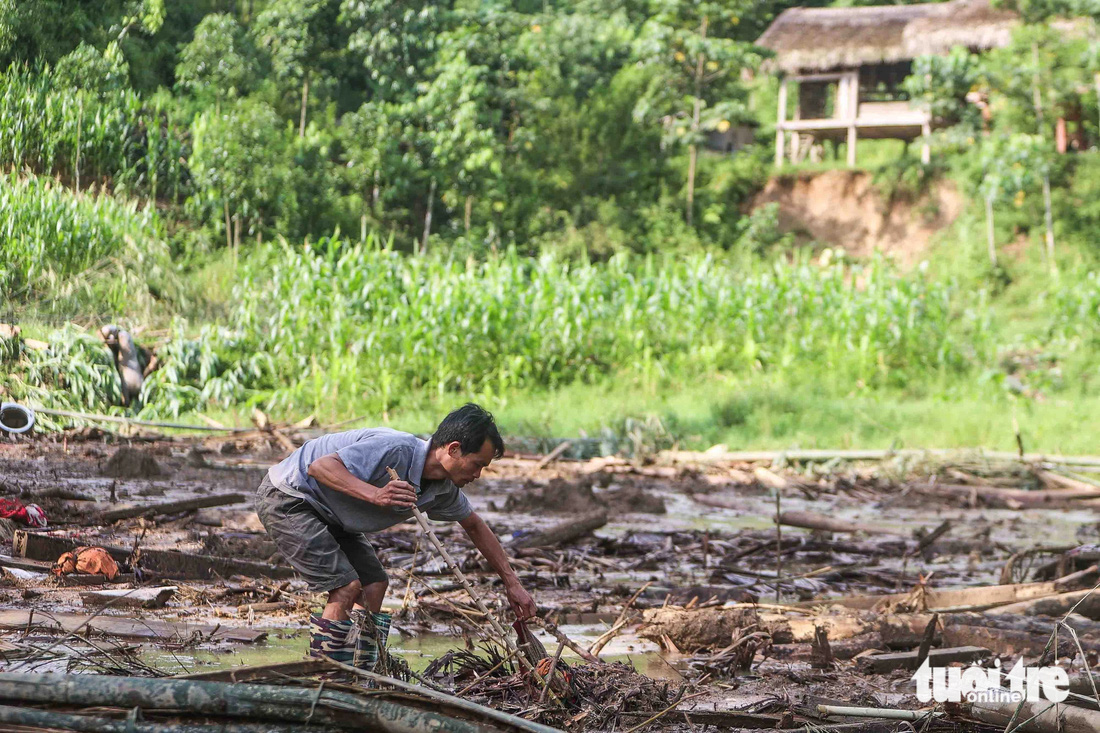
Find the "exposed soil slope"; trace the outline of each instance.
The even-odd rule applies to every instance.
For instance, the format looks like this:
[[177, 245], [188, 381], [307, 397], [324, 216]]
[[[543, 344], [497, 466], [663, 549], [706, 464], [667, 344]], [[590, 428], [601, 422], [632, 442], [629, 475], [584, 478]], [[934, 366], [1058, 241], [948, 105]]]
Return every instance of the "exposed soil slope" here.
[[782, 231], [794, 233], [803, 240], [839, 247], [856, 256], [865, 257], [876, 251], [884, 252], [903, 265], [912, 265], [924, 256], [934, 235], [952, 223], [963, 208], [965, 201], [950, 182], [935, 182], [920, 199], [898, 194], [889, 199], [873, 185], [873, 175], [864, 171], [830, 170], [772, 177], [752, 202], [753, 207], [776, 202], [779, 206], [779, 225]]

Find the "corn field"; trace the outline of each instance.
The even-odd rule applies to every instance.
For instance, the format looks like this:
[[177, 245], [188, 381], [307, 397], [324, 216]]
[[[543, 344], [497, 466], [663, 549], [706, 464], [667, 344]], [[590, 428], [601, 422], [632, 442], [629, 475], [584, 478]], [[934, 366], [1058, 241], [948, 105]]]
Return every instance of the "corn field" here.
[[239, 304], [227, 325], [271, 361], [272, 403], [303, 406], [342, 395], [384, 407], [409, 390], [474, 393], [500, 392], [519, 387], [552, 387], [579, 380], [590, 382], [625, 371], [647, 381], [731, 371], [793, 370], [806, 367], [871, 384], [904, 385], [913, 375], [964, 370], [974, 353], [952, 334], [951, 287], [897, 274], [881, 263], [863, 267], [778, 264], [745, 271], [712, 255], [682, 258], [620, 255], [603, 264], [579, 264], [548, 256], [533, 260], [510, 252], [481, 262], [407, 257], [373, 244], [349, 245], [336, 239], [309, 246], [270, 245], [264, 255], [252, 261], [235, 295]]
[[140, 315], [152, 307], [151, 289], [170, 298], [178, 289], [178, 281], [172, 265], [159, 217], [148, 206], [114, 197], [75, 193], [50, 179], [12, 174], [0, 175], [0, 289], [13, 302], [30, 303], [65, 317], [98, 315], [86, 311], [92, 305], [108, 315], [125, 311]]
[[187, 177], [185, 165], [187, 131], [173, 123], [163, 96], [145, 100], [129, 89], [94, 93], [55, 86], [52, 75], [48, 69], [35, 70], [14, 66], [0, 76], [0, 166], [9, 169], [63, 177], [72, 185], [83, 188], [96, 183], [122, 193], [179, 200], [185, 192]]
[[[980, 296], [914, 272], [903, 275], [884, 262], [855, 265], [839, 260], [823, 267], [805, 261], [745, 264], [713, 255], [665, 256], [619, 255], [598, 264], [547, 256], [534, 259], [509, 251], [482, 260], [402, 255], [370, 236], [364, 244], [329, 238], [313, 244], [267, 243], [241, 262], [231, 310], [220, 324], [194, 328], [181, 318], [154, 344], [162, 367], [147, 380], [142, 398], [144, 417], [172, 416], [205, 409], [260, 404], [279, 413], [350, 405], [373, 412], [394, 408], [411, 396], [459, 394], [492, 397], [518, 390], [614, 379], [644, 388], [722, 373], [737, 381], [756, 374], [900, 389], [942, 378], [970, 378], [996, 361], [998, 335]], [[117, 385], [103, 358], [105, 350], [70, 333], [44, 352], [0, 347], [9, 393], [40, 399], [40, 403], [103, 407], [116, 403]], [[1066, 344], [1095, 336], [1100, 304], [1100, 281], [1095, 274], [1054, 295], [1051, 327]], [[15, 261], [40, 261], [56, 255], [25, 250]], [[103, 205], [85, 198], [83, 206]]]

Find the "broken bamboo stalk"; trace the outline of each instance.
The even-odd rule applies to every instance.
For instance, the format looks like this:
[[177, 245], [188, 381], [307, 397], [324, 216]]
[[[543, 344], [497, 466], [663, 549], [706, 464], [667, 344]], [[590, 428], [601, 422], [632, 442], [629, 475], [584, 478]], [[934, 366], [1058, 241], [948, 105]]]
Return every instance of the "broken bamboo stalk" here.
[[[388, 733], [407, 733], [411, 730], [446, 730], [455, 733], [479, 733], [495, 722], [505, 722], [502, 714], [468, 703], [461, 708], [476, 713], [482, 720], [462, 720], [439, 710], [422, 710], [400, 702], [327, 689], [173, 679], [155, 679], [91, 675], [33, 674], [0, 673], [0, 700], [54, 704], [79, 707], [115, 707], [121, 699], [131, 706], [163, 711], [248, 719], [262, 719], [321, 725], [351, 726]], [[539, 733], [551, 733], [553, 729], [507, 716], [509, 728]], [[448, 700], [447, 706], [460, 707]]]
[[[0, 705], [0, 721], [6, 730], [78, 731], [88, 733], [193, 733], [202, 729], [188, 723], [143, 722], [98, 717], [86, 714], [76, 714], [5, 705]], [[333, 729], [307, 725], [246, 723], [217, 724], [216, 730], [220, 733], [313, 733]]]
[[930, 717], [940, 717], [943, 713], [934, 711], [906, 710], [883, 708], [874, 708], [839, 706], [821, 704], [816, 707], [820, 713], [826, 717], [834, 716], [841, 717], [856, 717], [875, 718], [906, 721], [920, 721]]
[[556, 638], [560, 644], [566, 646], [579, 655], [585, 661], [589, 663], [599, 663], [599, 659], [584, 649], [561, 631], [556, 624], [547, 621], [543, 624], [546, 631]]
[[[510, 637], [475, 591], [458, 564], [446, 549], [428, 523], [423, 513], [414, 505], [411, 512], [424, 533], [448, 566], [458, 582], [462, 585], [479, 611], [484, 615], [510, 652], [516, 647]], [[387, 467], [391, 480], [401, 480], [396, 471], [391, 467]]]
[[634, 604], [644, 591], [652, 585], [652, 581], [648, 581], [643, 585], [627, 600], [611, 628], [594, 641], [589, 648], [588, 653], [597, 658], [602, 650], [619, 632], [629, 622], [629, 614]]

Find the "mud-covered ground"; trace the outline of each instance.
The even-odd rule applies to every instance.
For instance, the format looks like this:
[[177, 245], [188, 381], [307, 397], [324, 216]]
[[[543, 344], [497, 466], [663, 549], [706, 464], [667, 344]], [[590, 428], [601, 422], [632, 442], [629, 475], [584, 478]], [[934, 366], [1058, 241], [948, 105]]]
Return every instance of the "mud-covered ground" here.
[[[595, 532], [562, 545], [513, 551], [518, 572], [539, 603], [540, 613], [586, 649], [621, 617], [628, 619], [599, 652], [602, 660], [626, 663], [658, 684], [647, 695], [701, 711], [742, 710], [762, 715], [799, 716], [823, 702], [873, 707], [919, 708], [909, 670], [874, 675], [850, 657], [815, 667], [808, 642], [771, 635], [750, 648], [739, 664], [713, 640], [653, 633], [640, 614], [658, 607], [716, 608], [747, 604], [793, 613], [831, 598], [1050, 579], [1080, 568], [1058, 554], [1100, 539], [1096, 510], [1088, 500], [1054, 507], [990, 508], [977, 496], [951, 499], [918, 490], [930, 480], [965, 482], [982, 474], [968, 457], [954, 467], [910, 465], [771, 466], [698, 461], [632, 463], [624, 459], [558, 460], [540, 468], [535, 458], [510, 456], [495, 463], [466, 493], [506, 545], [604, 509], [609, 521]], [[80, 539], [80, 544], [174, 550], [282, 565], [248, 502], [170, 515], [103, 523], [96, 515], [107, 509], [255, 490], [265, 471], [286, 449], [277, 442], [224, 439], [131, 440], [85, 430], [82, 434], [25, 440], [0, 439], [0, 494], [45, 508], [52, 533]], [[175, 594], [162, 609], [99, 610], [103, 616], [134, 616], [168, 622], [268, 630], [267, 638], [248, 644], [210, 641], [198, 634], [154, 641], [113, 639], [106, 657], [77, 637], [56, 646], [59, 633], [12, 625], [0, 637], [10, 646], [2, 670], [125, 669], [134, 674], [173, 674], [302, 658], [308, 610], [322, 599], [310, 595], [301, 581], [236, 576], [202, 581], [146, 578], [145, 585], [175, 585]], [[428, 667], [437, 683], [460, 688], [461, 664], [428, 666], [447, 652], [475, 644], [487, 625], [411, 521], [374, 537], [383, 561], [393, 572], [386, 606], [396, 614], [391, 646], [417, 672]], [[8, 567], [0, 581], [0, 611], [91, 614], [79, 595], [89, 587], [63, 586], [46, 573]], [[495, 610], [508, 617], [498, 586], [456, 525], [435, 527]], [[865, 525], [866, 532], [830, 533], [775, 524], [776, 513], [806, 512]], [[627, 690], [614, 725], [623, 730], [643, 721], [660, 707], [638, 705]], [[996, 485], [1028, 489], [1036, 474], [1022, 468], [999, 471]], [[1004, 566], [1014, 554], [1039, 545], [1052, 551], [1016, 558], [1007, 572]], [[947, 522], [951, 524], [936, 541], [921, 546], [920, 539]], [[543, 629], [538, 635], [552, 656], [559, 643]], [[666, 718], [662, 720], [689, 731], [695, 722]], [[568, 649], [562, 659], [574, 666], [582, 661]], [[259, 603], [283, 603], [275, 610], [248, 608]], [[125, 584], [96, 585], [93, 589], [133, 587]], [[0, 551], [12, 555], [11, 537]]]

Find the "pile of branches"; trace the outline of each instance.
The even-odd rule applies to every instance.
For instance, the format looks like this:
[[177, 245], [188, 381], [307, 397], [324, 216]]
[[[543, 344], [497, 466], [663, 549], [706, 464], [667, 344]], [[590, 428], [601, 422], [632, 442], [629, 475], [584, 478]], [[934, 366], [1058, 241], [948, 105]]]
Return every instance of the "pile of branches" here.
[[[524, 672], [496, 645], [485, 643], [475, 649], [451, 650], [433, 661], [423, 673], [426, 678], [453, 690], [455, 694], [481, 704], [557, 726], [564, 725], [585, 730], [603, 730], [617, 728], [624, 713], [657, 713], [675, 704], [684, 694], [683, 687], [672, 689], [667, 681], [654, 680], [639, 673], [626, 663], [588, 663], [567, 667], [568, 687], [563, 694], [543, 695], [541, 685]], [[559, 669], [566, 666], [559, 662]]]

